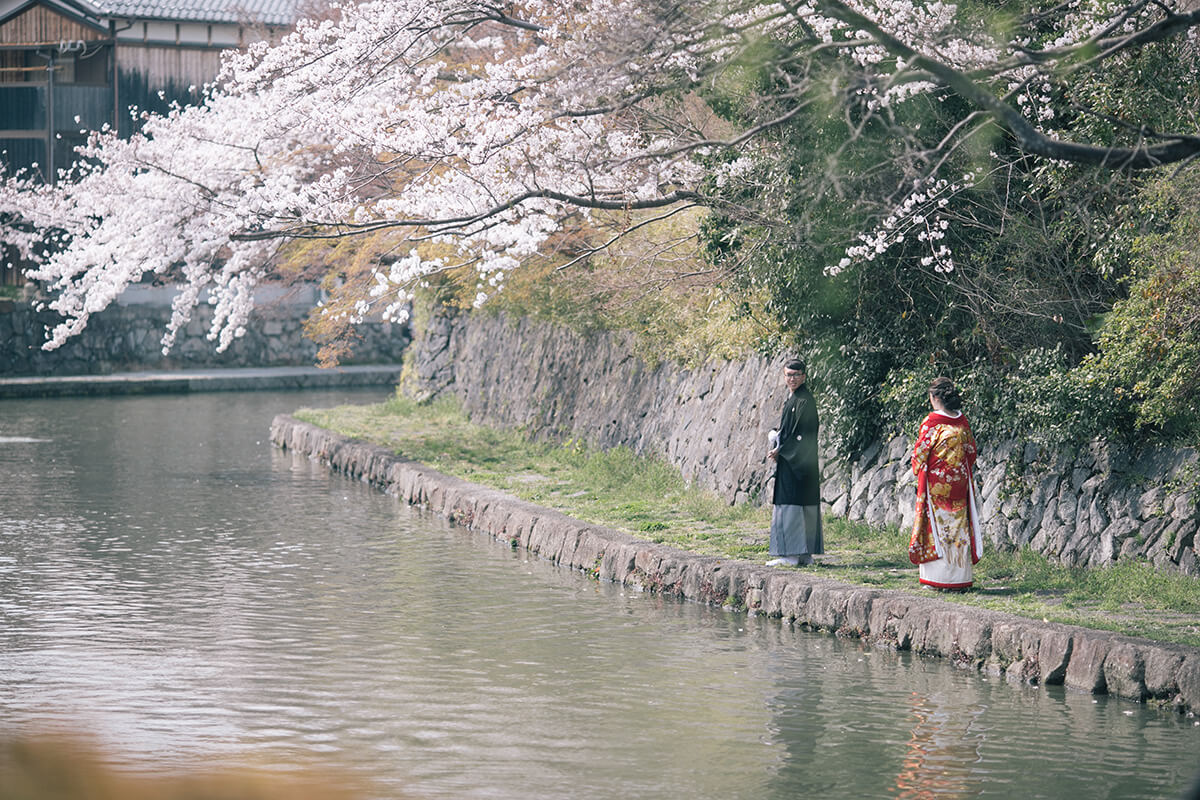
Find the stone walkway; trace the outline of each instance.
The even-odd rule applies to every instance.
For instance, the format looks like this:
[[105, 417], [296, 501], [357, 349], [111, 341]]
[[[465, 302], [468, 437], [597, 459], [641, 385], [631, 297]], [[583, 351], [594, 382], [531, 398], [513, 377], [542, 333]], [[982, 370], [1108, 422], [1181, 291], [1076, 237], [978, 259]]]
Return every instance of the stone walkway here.
[[363, 387], [394, 385], [399, 379], [402, 369], [400, 364], [345, 366], [325, 369], [314, 367], [275, 367], [115, 373], [106, 375], [87, 375], [52, 377], [14, 377], [0, 378], [0, 398], [11, 398], [229, 391]]

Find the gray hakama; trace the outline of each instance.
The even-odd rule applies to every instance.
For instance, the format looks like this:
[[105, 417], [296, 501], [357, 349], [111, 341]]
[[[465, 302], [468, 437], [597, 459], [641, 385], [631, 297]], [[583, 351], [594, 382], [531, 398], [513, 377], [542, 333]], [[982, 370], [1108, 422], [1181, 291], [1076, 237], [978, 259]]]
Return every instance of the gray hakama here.
[[823, 544], [820, 508], [816, 505], [805, 506], [793, 505], [775, 505], [773, 509], [769, 542], [769, 553], [773, 556], [801, 556], [801, 562], [808, 562], [813, 554], [823, 554]]

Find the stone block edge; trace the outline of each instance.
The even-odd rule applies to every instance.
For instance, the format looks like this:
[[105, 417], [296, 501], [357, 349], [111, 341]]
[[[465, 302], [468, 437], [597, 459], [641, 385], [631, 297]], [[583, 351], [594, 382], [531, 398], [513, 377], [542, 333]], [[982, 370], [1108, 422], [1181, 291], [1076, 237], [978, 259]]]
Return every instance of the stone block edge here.
[[700, 555], [638, 539], [621, 531], [586, 523], [493, 489], [450, 476], [372, 444], [348, 438], [285, 414], [272, 421], [270, 437], [274, 445], [320, 461], [330, 468], [369, 483], [409, 504], [426, 508], [446, 518], [589, 576], [649, 591], [774, 618], [812, 630], [859, 638], [872, 644], [950, 660], [953, 664], [1025, 685], [1064, 685], [1071, 689], [1153, 703], [1182, 712], [1200, 711], [1200, 649], [1056, 623], [1047, 623], [1006, 613], [968, 608], [935, 598], [855, 585], [803, 573], [778, 570], [746, 562]]

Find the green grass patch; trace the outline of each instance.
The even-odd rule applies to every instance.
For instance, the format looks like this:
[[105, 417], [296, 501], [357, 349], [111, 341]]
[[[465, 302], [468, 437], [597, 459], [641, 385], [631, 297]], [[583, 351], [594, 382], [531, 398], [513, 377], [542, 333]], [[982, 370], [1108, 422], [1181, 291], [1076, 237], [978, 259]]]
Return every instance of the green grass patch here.
[[425, 405], [399, 396], [379, 405], [347, 406], [326, 410], [300, 409], [295, 417], [346, 435], [380, 444], [399, 454], [454, 476], [498, 489], [589, 522], [623, 530], [633, 535], [709, 555], [765, 555], [769, 510], [759, 507], [729, 505], [712, 493], [691, 489], [670, 464], [637, 456], [627, 448], [597, 451], [572, 440], [561, 444], [532, 440], [519, 431], [490, 428], [470, 423], [454, 401], [442, 400]]
[[[760, 562], [766, 559], [770, 506], [730, 505], [713, 492], [690, 488], [675, 468], [661, 460], [638, 456], [625, 447], [601, 452], [574, 440], [561, 443], [534, 440], [518, 430], [495, 429], [471, 423], [453, 399], [424, 404], [399, 396], [377, 405], [297, 410], [295, 417], [342, 434], [388, 447], [395, 453], [460, 478], [497, 489], [585, 521], [619, 529], [639, 538], [697, 553]], [[1159, 640], [1200, 646], [1200, 581], [1183, 575], [1162, 572], [1145, 563], [1129, 562], [1099, 569], [1071, 568], [1053, 563], [1034, 551], [1002, 552], [988, 550], [976, 568], [974, 592], [937, 594], [946, 601]], [[917, 570], [907, 559], [908, 532], [828, 516], [824, 517], [825, 556], [815, 565], [799, 569], [850, 583], [917, 593], [930, 592], [917, 584]]]

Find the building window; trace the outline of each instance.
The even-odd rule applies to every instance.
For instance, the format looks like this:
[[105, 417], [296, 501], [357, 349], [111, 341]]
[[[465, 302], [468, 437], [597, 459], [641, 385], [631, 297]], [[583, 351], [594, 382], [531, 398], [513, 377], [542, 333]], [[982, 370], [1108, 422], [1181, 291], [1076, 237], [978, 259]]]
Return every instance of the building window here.
[[45, 82], [45, 75], [46, 61], [35, 56], [35, 52], [30, 50], [5, 50], [0, 52], [0, 83], [16, 83]]
[[74, 80], [69, 82], [88, 85], [109, 85], [109, 48], [103, 47], [98, 49], [73, 56], [73, 66]]

